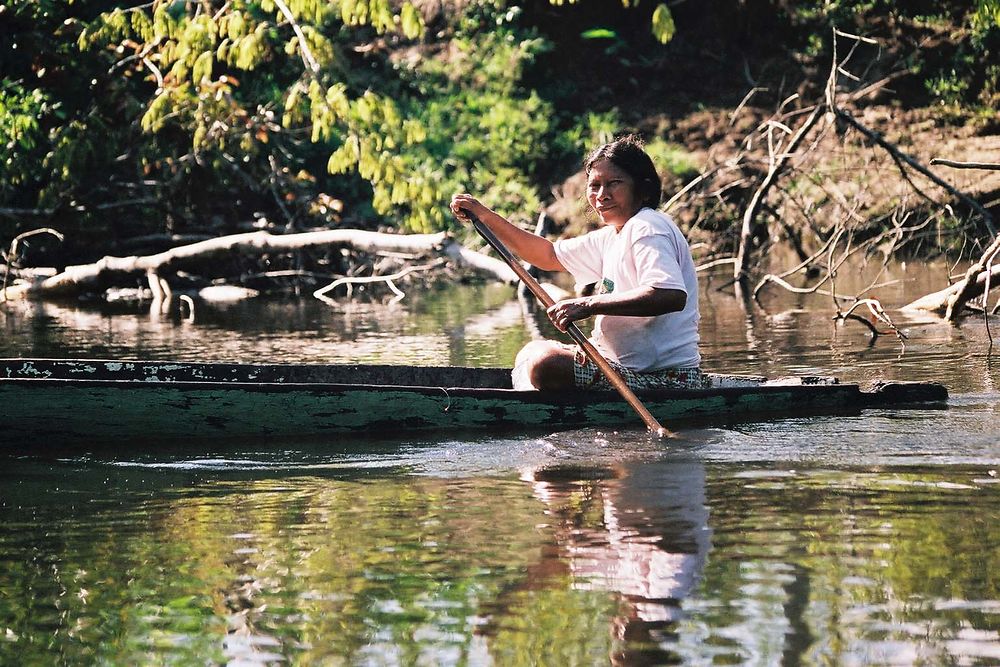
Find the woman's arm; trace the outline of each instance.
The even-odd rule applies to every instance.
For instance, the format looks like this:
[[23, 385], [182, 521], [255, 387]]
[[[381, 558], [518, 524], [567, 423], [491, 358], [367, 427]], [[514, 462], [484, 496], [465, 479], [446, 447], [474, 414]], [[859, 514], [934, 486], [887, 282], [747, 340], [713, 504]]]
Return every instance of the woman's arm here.
[[626, 292], [602, 294], [559, 301], [547, 310], [548, 315], [557, 328], [564, 332], [569, 323], [596, 315], [606, 315], [650, 317], [683, 310], [686, 304], [687, 295], [683, 290], [648, 287], [640, 287]]
[[556, 256], [553, 245], [549, 240], [522, 229], [513, 224], [468, 194], [458, 194], [453, 197], [450, 207], [456, 217], [469, 224], [468, 212], [473, 214], [494, 233], [499, 240], [517, 256], [540, 269], [548, 271], [566, 271]]

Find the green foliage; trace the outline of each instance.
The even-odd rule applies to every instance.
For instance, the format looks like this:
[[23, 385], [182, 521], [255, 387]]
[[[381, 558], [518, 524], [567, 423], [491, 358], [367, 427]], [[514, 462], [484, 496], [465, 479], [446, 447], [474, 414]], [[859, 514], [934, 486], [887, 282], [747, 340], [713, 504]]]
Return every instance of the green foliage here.
[[943, 73], [935, 77], [926, 80], [925, 84], [929, 93], [940, 102], [947, 105], [960, 105], [965, 98], [969, 88], [969, 81], [958, 74], [953, 68], [949, 73]]
[[110, 68], [106, 53], [81, 54], [75, 44], [79, 16], [93, 13], [98, 0], [80, 0], [74, 3], [56, 2], [17, 2], [0, 5], [0, 59], [4, 78], [0, 85], [0, 144], [5, 147], [0, 163], [0, 201], [13, 212], [4, 218], [3, 236], [8, 237], [51, 215], [55, 225], [68, 232], [98, 216], [93, 213], [93, 206], [113, 202], [119, 197], [140, 198], [134, 190], [121, 195], [111, 194], [122, 183], [134, 183], [137, 179], [129, 172], [126, 161], [118, 159], [131, 143], [124, 137], [129, 123], [109, 122], [109, 107], [122, 112], [132, 111], [129, 105], [111, 95], [95, 94], [94, 85]]
[[676, 27], [674, 23], [673, 17], [668, 6], [661, 3], [655, 8], [652, 18], [652, 30], [653, 34], [660, 43], [665, 44], [672, 40], [676, 32]]
[[[304, 193], [302, 182], [315, 183], [320, 152], [327, 151], [326, 162], [335, 176], [354, 168], [376, 188], [376, 209], [390, 210], [383, 184], [407, 183], [401, 176], [406, 167], [398, 148], [419, 140], [421, 133], [412, 121], [402, 121], [393, 100], [371, 91], [356, 95], [355, 88], [365, 88], [353, 71], [351, 52], [372, 31], [377, 35], [394, 34], [400, 39], [420, 37], [424, 23], [412, 5], [404, 2], [397, 15], [384, 0], [331, 3], [309, 0], [286, 2], [231, 2], [212, 15], [187, 2], [155, 2], [148, 6], [106, 13], [79, 37], [82, 48], [114, 45], [145, 81], [154, 85], [139, 124], [142, 130], [155, 136], [145, 142], [163, 157], [146, 162], [181, 187], [197, 179], [204, 188], [204, 170], [207, 166], [218, 190], [255, 185], [259, 196], [275, 195], [286, 214], [294, 217], [310, 209], [312, 198], [327, 196], [322, 192]], [[337, 188], [337, 179], [320, 179], [321, 189]], [[417, 193], [410, 189], [395, 198]]]
[[1000, 28], [1000, 0], [977, 0], [974, 9], [969, 16], [969, 23], [972, 33], [973, 44], [983, 45], [992, 32]]
[[969, 15], [969, 23], [971, 31], [971, 45], [985, 60], [981, 61], [987, 64], [983, 76], [983, 82], [976, 98], [982, 111], [995, 113], [1000, 104], [1000, 67], [997, 63], [1000, 52], [1000, 0], [977, 0], [975, 8]]
[[[412, 232], [444, 229], [453, 225], [446, 203], [456, 190], [482, 191], [487, 202], [516, 218], [530, 220], [541, 206], [537, 176], [580, 148], [579, 133], [570, 122], [569, 138], [561, 136], [567, 125], [550, 103], [523, 83], [524, 68], [550, 46], [529, 29], [517, 26], [522, 9], [501, 0], [469, 3], [448, 19], [451, 49], [437, 58], [421, 44], [426, 35], [423, 16], [414, 4], [372, 0], [233, 1], [213, 7], [181, 0], [155, 0], [148, 5], [112, 9], [86, 25], [75, 40], [84, 53], [101, 60], [112, 49], [116, 58], [110, 69], [127, 79], [119, 90], [129, 108], [141, 107], [138, 116], [107, 120], [145, 135], [130, 156], [145, 180], [161, 184], [161, 195], [170, 207], [185, 205], [167, 218], [194, 226], [211, 196], [252, 186], [247, 208], [274, 197], [286, 218], [306, 220], [314, 198], [344, 197], [355, 215], [369, 211]], [[654, 12], [652, 30], [661, 43], [669, 41], [676, 30], [671, 12], [664, 4]], [[65, 175], [84, 153], [74, 155], [65, 142], [59, 142], [66, 154], [52, 161]], [[246, 208], [234, 208], [226, 217], [246, 216]], [[410, 48], [417, 58], [395, 57]]]
[[38, 119], [48, 112], [48, 101], [44, 92], [37, 89], [27, 90], [19, 84], [5, 79], [0, 84], [0, 143], [5, 151], [2, 159], [3, 171], [7, 176], [0, 183], [0, 194], [8, 194], [16, 188], [22, 187], [30, 177], [29, 172], [32, 156], [40, 144], [44, 143], [44, 136]]
[[984, 84], [979, 96], [979, 100], [984, 111], [992, 111], [995, 113], [996, 109], [1000, 108], [1000, 64], [993, 64], [986, 67]]
[[[372, 33], [389, 35], [398, 48], [424, 34], [423, 20], [416, 8], [406, 2], [395, 14], [385, 0], [322, 2], [288, 2], [288, 15], [276, 4], [232, 2], [212, 16], [189, 4], [154, 2], [153, 6], [109, 12], [79, 36], [83, 48], [112, 45], [125, 52], [146, 81], [155, 86], [139, 122], [143, 131], [154, 134], [161, 150], [170, 145], [170, 164], [191, 170], [181, 182], [194, 176], [189, 152], [197, 165], [223, 165], [237, 154], [252, 178], [274, 182], [276, 162], [278, 174], [313, 173], [318, 163], [332, 176], [317, 183], [363, 197], [367, 185], [372, 211], [412, 231], [432, 231], [452, 225], [446, 201], [457, 189], [486, 190], [494, 205], [526, 207], [530, 216], [541, 206], [533, 176], [540, 162], [550, 158], [543, 148], [555, 126], [553, 110], [538, 95], [520, 85], [523, 67], [546, 44], [513, 26], [519, 13], [490, 3], [469, 5], [458, 24], [449, 58], [393, 62], [391, 51], [358, 60], [357, 49]], [[278, 180], [279, 188], [291, 188], [291, 177]], [[385, 72], [373, 78], [367, 72], [374, 67]], [[503, 188], [494, 188], [491, 180], [502, 178]]]
[[592, 28], [581, 33], [581, 37], [588, 40], [593, 39], [618, 39], [618, 35], [615, 31], [605, 28]]
[[921, 43], [921, 48], [905, 56], [932, 100], [955, 111], [974, 111], [982, 107], [995, 107], [995, 101], [1000, 95], [994, 78], [989, 72], [1000, 50], [1000, 0], [977, 0], [973, 3], [951, 2], [931, 3], [902, 3], [891, 0], [812, 0], [787, 5], [789, 23], [800, 32], [800, 51], [812, 60], [829, 57], [830, 36], [834, 28], [888, 42], [887, 37], [900, 44], [899, 35], [885, 32], [885, 25], [912, 30], [911, 40]]
[[414, 74], [435, 77], [438, 83], [435, 93], [424, 101], [411, 107], [411, 112], [419, 115], [427, 132], [426, 140], [421, 146], [425, 163], [440, 166], [442, 196], [448, 197], [459, 190], [480, 193], [486, 203], [519, 220], [530, 221], [542, 207], [533, 175], [550, 156], [546, 146], [552, 142], [555, 130], [555, 110], [534, 92], [517, 89], [522, 69], [544, 45], [529, 35], [504, 30], [494, 34], [471, 35], [455, 40], [456, 53], [449, 63], [428, 63]]
[[583, 114], [581, 118], [568, 129], [562, 133], [560, 137], [564, 150], [570, 154], [577, 154], [577, 160], [583, 162], [581, 153], [591, 147], [612, 141], [621, 131], [623, 124], [620, 113], [616, 107], [604, 112], [589, 111]]
[[[327, 164], [331, 173], [345, 173], [355, 169], [373, 188], [373, 206], [378, 213], [401, 220], [408, 230], [429, 231], [450, 227], [451, 217], [446, 206], [453, 192], [464, 190], [483, 192], [486, 202], [514, 216], [531, 215], [541, 207], [535, 184], [531, 181], [536, 165], [547, 157], [543, 147], [552, 131], [552, 110], [536, 94], [519, 92], [517, 86], [522, 66], [540, 43], [505, 32], [456, 38], [450, 62], [430, 61], [402, 73], [405, 86], [392, 100], [369, 92], [354, 102], [347, 101], [342, 88], [327, 96], [325, 105], [312, 100], [313, 128], [327, 126], [316, 118], [342, 117], [349, 129]], [[503, 182], [503, 188], [493, 188], [493, 181]]]
[[656, 138], [646, 143], [645, 148], [662, 176], [672, 175], [683, 180], [688, 180], [697, 176], [700, 172], [700, 167], [692, 155], [682, 146]]
[[[567, 6], [556, 13], [562, 20], [545, 24], [553, 10], [501, 0], [481, 0], [440, 8], [386, 0], [233, 0], [229, 2], [158, 1], [130, 7], [101, 0], [7, 3], [2, 12], [10, 27], [0, 38], [5, 77], [0, 87], [1, 195], [6, 206], [37, 207], [100, 235], [171, 231], [223, 231], [256, 215], [293, 226], [340, 224], [398, 227], [413, 232], [453, 228], [447, 202], [456, 191], [471, 191], [514, 220], [531, 224], [552, 186], [576, 168], [587, 149], [634, 125], [642, 109], [630, 96], [663, 71], [664, 57], [684, 48], [674, 43], [678, 22], [688, 30], [696, 10], [668, 3], [645, 5], [629, 0], [598, 20], [580, 15], [584, 7]], [[803, 59], [825, 64], [832, 26], [861, 34], [892, 19], [938, 37], [944, 51], [936, 60], [916, 55], [912, 63], [920, 92], [945, 107], [987, 114], [1000, 102], [1000, 65], [996, 65], [1000, 0], [912, 7], [885, 0], [813, 0], [767, 8], [769, 20], [793, 29], [792, 46]], [[647, 135], [658, 168], [683, 180], [696, 168], [684, 151]], [[620, 20], [624, 12], [640, 11], [641, 21]], [[676, 96], [692, 109], [705, 100]], [[111, 215], [100, 212], [120, 203], [123, 210]]]

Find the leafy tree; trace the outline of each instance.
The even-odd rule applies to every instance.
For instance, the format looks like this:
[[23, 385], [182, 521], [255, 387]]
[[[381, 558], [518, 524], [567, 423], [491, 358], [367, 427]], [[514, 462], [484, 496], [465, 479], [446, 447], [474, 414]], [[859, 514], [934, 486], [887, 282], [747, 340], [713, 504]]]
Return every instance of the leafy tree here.
[[[51, 219], [85, 250], [86, 236], [116, 239], [145, 232], [224, 232], [255, 216], [292, 228], [319, 224], [388, 225], [414, 231], [446, 229], [453, 225], [445, 203], [456, 190], [477, 191], [503, 213], [526, 222], [541, 206], [542, 198], [592, 143], [657, 112], [665, 114], [740, 100], [745, 90], [743, 55], [765, 86], [760, 57], [827, 67], [830, 27], [881, 37], [902, 26], [921, 35], [957, 27], [963, 39], [943, 40], [934, 55], [908, 54], [922, 98], [994, 110], [1000, 84], [1000, 67], [992, 64], [997, 47], [999, 0], [904, 4], [886, 0], [739, 3], [729, 0], [662, 5], [608, 0], [586, 6], [552, 1], [487, 0], [437, 5], [396, 0], [157, 0], [144, 4], [92, 0], [20, 2], [1, 4], [0, 140], [5, 147], [0, 181], [0, 232], [6, 238], [38, 216]], [[780, 79], [811, 78], [808, 69], [780, 72]]]
[[[436, 58], [420, 39], [426, 29], [426, 19], [407, 1], [395, 9], [382, 0], [331, 3], [314, 0], [213, 3], [177, 1], [111, 11], [86, 29], [79, 41], [83, 47], [112, 47], [119, 55], [117, 67], [132, 76], [135, 99], [149, 95], [140, 127], [154, 136], [142, 168], [178, 189], [227, 191], [239, 179], [259, 193], [270, 189], [289, 223], [311, 214], [329, 214], [339, 196], [357, 201], [369, 197], [375, 213], [400, 221], [406, 229], [426, 231], [448, 227], [447, 199], [457, 188], [487, 185], [487, 178], [497, 178], [496, 199], [505, 193], [520, 206], [539, 206], [530, 177], [551, 127], [552, 109], [518, 84], [519, 69], [543, 45], [509, 26], [503, 6], [471, 4], [460, 17], [431, 17], [455, 24], [448, 59]], [[473, 40], [487, 20], [490, 31]]]
[[[540, 164], [560, 158], [543, 150], [547, 144], [569, 149], [556, 136], [559, 119], [551, 105], [521, 83], [522, 68], [549, 45], [533, 31], [518, 26], [519, 6], [505, 2], [486, 0], [425, 15], [407, 1], [392, 6], [385, 0], [266, 0], [223, 3], [155, 0], [152, 4], [106, 13], [80, 37], [81, 46], [112, 46], [119, 55], [118, 67], [144, 83], [150, 99], [141, 120], [141, 128], [158, 136], [143, 171], [160, 171], [159, 179], [183, 184], [186, 192], [227, 188], [220, 175], [234, 172], [260, 193], [267, 185], [290, 225], [303, 216], [328, 214], [339, 196], [354, 201], [369, 199], [374, 212], [417, 232], [448, 228], [447, 200], [454, 191], [474, 188], [500, 209], [530, 213], [540, 207], [535, 178]], [[663, 43], [675, 32], [670, 10], [660, 5], [652, 19], [652, 33]], [[425, 40], [428, 19], [437, 23], [441, 40]]]
[[915, 81], [929, 96], [929, 100], [920, 99], [916, 91], [909, 97], [920, 103], [931, 101], [968, 110], [985, 110], [991, 116], [1000, 97], [1000, 66], [995, 65], [1000, 47], [1000, 0], [976, 0], [972, 3], [955, 1], [933, 2], [926, 0], [905, 3], [894, 0], [812, 0], [804, 2], [783, 3], [788, 22], [795, 30], [791, 45], [797, 42], [805, 56], [826, 58], [830, 32], [834, 27], [853, 33], [881, 39], [911, 68]]
[[0, 34], [0, 59], [4, 64], [0, 86], [0, 142], [5, 150], [0, 162], [0, 199], [4, 207], [0, 213], [0, 230], [7, 239], [16, 225], [25, 226], [36, 218], [85, 216], [99, 205], [109, 207], [120, 198], [141, 199], [144, 195], [133, 188], [136, 183], [118, 149], [123, 143], [121, 125], [113, 122], [121, 100], [111, 95], [94, 95], [95, 84], [108, 79], [105, 59], [81, 53], [74, 43], [80, 19], [90, 20], [111, 3], [88, 1], [72, 3], [49, 1], [35, 2], [19, 1], [0, 6], [0, 19], [5, 25]]

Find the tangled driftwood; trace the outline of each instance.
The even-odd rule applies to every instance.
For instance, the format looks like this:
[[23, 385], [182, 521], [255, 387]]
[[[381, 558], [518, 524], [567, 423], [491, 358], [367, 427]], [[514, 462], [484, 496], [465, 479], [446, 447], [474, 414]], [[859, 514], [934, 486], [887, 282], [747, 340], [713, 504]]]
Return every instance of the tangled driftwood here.
[[315, 247], [336, 246], [372, 253], [399, 252], [443, 257], [488, 273], [508, 284], [516, 283], [516, 276], [503, 262], [461, 246], [446, 233], [405, 235], [381, 233], [354, 229], [338, 229], [279, 235], [263, 231], [219, 237], [173, 248], [153, 255], [121, 257], [107, 256], [93, 263], [68, 267], [54, 275], [30, 281], [22, 281], [6, 287], [0, 296], [4, 300], [73, 294], [110, 277], [146, 274], [150, 285], [163, 290], [164, 283], [159, 275], [183, 261], [209, 258], [216, 255], [239, 251], [254, 254], [292, 251]]
[[[801, 262], [788, 270], [763, 275], [751, 292], [755, 301], [765, 286], [774, 285], [794, 293], [830, 295], [839, 320], [857, 320], [867, 325], [876, 336], [884, 332], [876, 325], [884, 325], [902, 341], [904, 336], [892, 323], [879, 301], [864, 295], [880, 285], [876, 282], [854, 295], [838, 294], [833, 286], [838, 269], [850, 255], [882, 253], [886, 263], [900, 247], [924, 233], [924, 228], [956, 215], [947, 200], [961, 204], [972, 213], [967, 224], [976, 224], [993, 240], [997, 234], [992, 214], [977, 200], [941, 178], [880, 133], [874, 130], [843, 105], [873, 90], [874, 83], [853, 93], [841, 93], [838, 76], [861, 82], [846, 70], [858, 44], [871, 40], [835, 30], [833, 61], [822, 99], [812, 106], [785, 111], [793, 98], [786, 98], [771, 117], [760, 123], [741, 145], [765, 145], [766, 172], [758, 180], [743, 212], [735, 258], [714, 259], [698, 268], [702, 270], [725, 263], [733, 263], [733, 280], [725, 285], [736, 284], [737, 294], [744, 295], [754, 266], [751, 256], [756, 239], [769, 239], [768, 216], [782, 224]], [[843, 138], [853, 132], [864, 139], [865, 145], [890, 158], [911, 191], [931, 205], [930, 214], [918, 215], [918, 223], [906, 223], [916, 211], [906, 208], [907, 194], [895, 210], [877, 217], [893, 221], [890, 229], [872, 235], [873, 220], [863, 212], [873, 194], [862, 189], [855, 193], [853, 203], [835, 180], [814, 183], [842, 213], [833, 217], [823, 209], [811, 209], [809, 200], [791, 211], [803, 219], [802, 229], [813, 231], [823, 247], [810, 254], [797, 236], [803, 230], [792, 228], [784, 214], [766, 201], [781, 194], [782, 206], [798, 204], [794, 186], [785, 189], [779, 181], [784, 174], [798, 170], [832, 128]], [[984, 299], [982, 309], [972, 303], [1000, 282], [1000, 240], [994, 240], [957, 283], [910, 303], [904, 308], [931, 311], [953, 320], [971, 311], [990, 313]], [[961, 169], [1000, 169], [998, 163], [962, 162], [937, 157], [930, 163]], [[946, 197], [944, 202], [935, 200], [913, 180], [916, 174], [930, 182]], [[717, 166], [703, 173], [669, 202], [674, 205], [681, 194], [722, 171]], [[788, 280], [789, 276], [802, 272], [811, 278], [806, 286], [797, 286]], [[844, 57], [837, 57], [837, 39], [852, 45]], [[748, 162], [741, 153], [725, 161], [727, 165]], [[871, 317], [857, 315], [856, 309], [867, 306]], [[795, 131], [795, 115], [808, 114]], [[844, 313], [841, 303], [854, 304]], [[715, 195], [726, 188], [714, 188]], [[808, 147], [805, 139], [813, 134]], [[999, 301], [992, 312], [1000, 310]]]
[[939, 291], [924, 296], [906, 305], [904, 309], [925, 311], [937, 313], [950, 320], [957, 319], [970, 301], [981, 296], [986, 298], [991, 287], [996, 286], [992, 280], [1000, 275], [1000, 265], [994, 264], [1000, 253], [1000, 237], [997, 237], [981, 256], [978, 261], [968, 268], [961, 280]]

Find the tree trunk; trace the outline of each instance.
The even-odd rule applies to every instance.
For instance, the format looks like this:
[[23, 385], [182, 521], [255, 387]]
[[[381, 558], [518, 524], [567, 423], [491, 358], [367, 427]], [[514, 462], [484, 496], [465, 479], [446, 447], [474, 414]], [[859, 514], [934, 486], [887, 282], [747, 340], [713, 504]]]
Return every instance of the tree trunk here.
[[[904, 306], [902, 310], [919, 310], [931, 312], [954, 319], [962, 312], [965, 302], [982, 294], [985, 287], [987, 272], [983, 269], [970, 280], [964, 279], [946, 288], [924, 296]], [[1000, 265], [990, 267], [991, 287], [1000, 286]]]
[[58, 296], [77, 293], [83, 288], [109, 276], [142, 273], [152, 277], [182, 260], [201, 259], [215, 255], [239, 251], [257, 254], [297, 250], [324, 245], [343, 246], [370, 253], [397, 252], [444, 255], [455, 261], [466, 263], [512, 285], [516, 280], [516, 275], [501, 261], [470, 250], [459, 245], [445, 233], [404, 235], [373, 232], [353, 229], [337, 229], [282, 235], [275, 235], [262, 231], [219, 237], [182, 246], [148, 256], [113, 257], [107, 256], [91, 264], [69, 266], [55, 275], [32, 281], [7, 286], [0, 297], [0, 301], [34, 297]]

